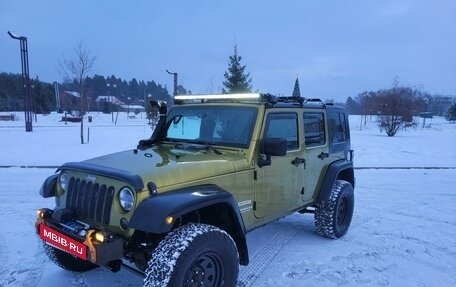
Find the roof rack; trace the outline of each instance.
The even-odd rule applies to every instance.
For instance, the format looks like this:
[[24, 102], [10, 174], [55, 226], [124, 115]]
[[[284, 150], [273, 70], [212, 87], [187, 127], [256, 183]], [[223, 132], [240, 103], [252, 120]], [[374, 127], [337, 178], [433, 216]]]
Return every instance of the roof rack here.
[[261, 102], [262, 95], [258, 93], [235, 93], [231, 94], [202, 94], [180, 95], [176, 95], [174, 98], [174, 104], [193, 103], [217, 102], [254, 102], [256, 103]]
[[275, 96], [268, 94], [263, 94], [264, 98], [266, 99], [266, 103], [269, 107], [273, 107], [277, 105], [275, 104], [282, 104], [280, 103], [287, 104], [298, 105], [299, 107], [303, 107], [306, 105], [310, 105], [314, 106], [317, 105], [322, 107], [323, 108], [327, 107], [326, 106], [326, 105], [321, 99], [317, 98], [313, 98], [309, 99], [301, 97], [281, 97]]
[[174, 104], [195, 103], [224, 102], [261, 103], [265, 104], [267, 107], [271, 108], [279, 104], [288, 104], [295, 105], [300, 107], [304, 107], [304, 104], [318, 104], [324, 107], [325, 105], [321, 99], [308, 99], [301, 97], [291, 97], [275, 96], [268, 93], [264, 94], [256, 93], [238, 93], [234, 94], [205, 94], [183, 95], [176, 95], [174, 98]]
[[298, 106], [302, 107], [306, 99], [301, 97], [282, 97], [274, 96], [270, 94], [264, 94], [263, 97], [268, 107], [274, 107], [275, 105], [279, 103], [290, 104], [298, 105]]
[[313, 105], [318, 105], [324, 107], [327, 105], [327, 104], [322, 101], [321, 99], [317, 98], [313, 98], [311, 99], [306, 99], [306, 104]]

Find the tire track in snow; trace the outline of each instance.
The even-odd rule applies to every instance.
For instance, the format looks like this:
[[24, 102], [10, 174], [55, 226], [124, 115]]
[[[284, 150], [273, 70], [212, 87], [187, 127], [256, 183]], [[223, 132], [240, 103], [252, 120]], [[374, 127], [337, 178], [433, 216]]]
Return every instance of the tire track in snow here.
[[274, 258], [280, 251], [287, 242], [296, 234], [297, 230], [290, 230], [288, 231], [280, 231], [272, 238], [250, 258], [250, 263], [247, 267], [240, 269], [238, 281], [238, 287], [248, 287], [253, 285], [267, 266]]
[[0, 262], [2, 263], [0, 266], [0, 286], [3, 286], [3, 282], [7, 279], [7, 275], [8, 271], [5, 267], [6, 266], [8, 266], [8, 262], [7, 247], [6, 242], [3, 237], [4, 236], [0, 235]]
[[[393, 247], [383, 247], [357, 240], [350, 240], [350, 241], [342, 239], [347, 242], [355, 245], [360, 246], [366, 247], [369, 252], [375, 253], [382, 256], [389, 256], [387, 255], [398, 257], [410, 262], [411, 263], [416, 263], [428, 267], [430, 267], [437, 271], [442, 271], [450, 274], [454, 272], [454, 266], [447, 266], [436, 263], [414, 256], [414, 254], [409, 252], [409, 248], [403, 252], [397, 250]], [[436, 247], [431, 244], [426, 242], [426, 244], [420, 244], [430, 248], [435, 249]], [[405, 237], [401, 237], [401, 239], [410, 240], [409, 238]]]
[[[392, 214], [415, 219], [424, 220], [429, 222], [445, 224], [451, 225], [455, 227], [456, 227], [456, 223], [451, 222], [447, 220], [443, 220], [437, 219], [433, 217], [423, 215], [419, 215], [405, 212], [401, 211], [388, 211], [389, 214]], [[373, 211], [377, 211], [380, 214], [384, 213], [385, 211], [386, 210], [374, 207], [369, 207], [369, 209]], [[363, 224], [369, 221], [370, 220], [364, 220], [364, 221], [357, 225], [356, 226], [362, 225]]]
[[[39, 247], [37, 249], [35, 253], [26, 259], [24, 254], [21, 250], [16, 256], [23, 258], [17, 262], [8, 262], [8, 258], [7, 253], [3, 254], [4, 247], [6, 247], [6, 245], [0, 237], [0, 250], [2, 253], [0, 257], [3, 266], [7, 266], [7, 268], [0, 269], [0, 286], [35, 286], [40, 280], [44, 272], [45, 264], [47, 260], [44, 254]], [[17, 236], [24, 237], [28, 235], [21, 232]], [[27, 268], [24, 266], [30, 266]]]

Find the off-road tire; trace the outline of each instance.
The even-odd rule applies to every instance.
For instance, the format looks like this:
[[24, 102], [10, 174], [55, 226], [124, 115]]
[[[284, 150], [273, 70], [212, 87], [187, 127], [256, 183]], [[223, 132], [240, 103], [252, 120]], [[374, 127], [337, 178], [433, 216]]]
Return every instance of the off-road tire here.
[[89, 262], [81, 259], [77, 257], [63, 251], [47, 244], [43, 240], [43, 247], [46, 254], [49, 258], [52, 261], [58, 266], [66, 270], [70, 271], [83, 272], [91, 270], [99, 266]]
[[315, 211], [315, 224], [317, 233], [322, 236], [334, 239], [345, 235], [350, 225], [352, 218], [354, 207], [354, 194], [352, 185], [349, 182], [341, 180], [337, 180], [332, 187], [329, 199], [317, 203]]
[[184, 287], [191, 286], [218, 287], [222, 286], [227, 287], [232, 287], [236, 286], [239, 268], [239, 255], [235, 244], [231, 236], [224, 231], [211, 225], [203, 224], [196, 224], [192, 223], [173, 230], [161, 241], [153, 253], [145, 272], [144, 287], [180, 286]]

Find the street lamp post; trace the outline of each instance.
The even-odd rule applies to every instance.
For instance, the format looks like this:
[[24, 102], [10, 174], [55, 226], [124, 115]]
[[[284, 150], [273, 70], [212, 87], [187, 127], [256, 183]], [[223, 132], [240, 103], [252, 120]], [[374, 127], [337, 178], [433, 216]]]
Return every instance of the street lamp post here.
[[112, 98], [111, 93], [111, 87], [114, 88], [118, 87], [117, 86], [116, 84], [112, 84], [108, 83], [106, 84], [108, 88], [108, 95], [109, 107], [111, 111], [112, 118], [112, 122], [114, 122], [113, 107], [114, 107]]
[[33, 132], [32, 121], [31, 103], [30, 88], [29, 71], [28, 54], [28, 50], [27, 37], [22, 36], [18, 36], [12, 32], [8, 31], [8, 35], [12, 38], [20, 41], [21, 58], [22, 74], [23, 86], [22, 90], [23, 90], [24, 101], [25, 123], [26, 132]]
[[169, 74], [173, 75], [174, 81], [174, 85], [173, 96], [176, 96], [177, 94], [177, 87], [178, 77], [178, 73], [174, 72], [170, 72], [167, 68], [166, 71]]
[[428, 116], [427, 113], [427, 107], [429, 103], [429, 98], [426, 97], [423, 99], [424, 103], [424, 107], [423, 120], [423, 124], [422, 129], [424, 129], [425, 128], [426, 118]]
[[37, 117], [36, 100], [36, 86], [33, 84], [30, 85], [31, 89], [31, 109], [35, 119], [35, 123], [37, 123]]
[[[150, 94], [148, 94], [147, 99], [147, 104], [145, 105], [150, 105], [150, 101], [152, 100], [152, 95]], [[151, 118], [152, 117], [148, 116], [148, 114], [146, 110], [146, 106], [145, 107], [144, 106], [145, 110], [146, 119], [147, 117], [149, 122], [147, 123], [151, 124]]]
[[130, 106], [131, 97], [127, 97], [127, 118], [129, 118]]

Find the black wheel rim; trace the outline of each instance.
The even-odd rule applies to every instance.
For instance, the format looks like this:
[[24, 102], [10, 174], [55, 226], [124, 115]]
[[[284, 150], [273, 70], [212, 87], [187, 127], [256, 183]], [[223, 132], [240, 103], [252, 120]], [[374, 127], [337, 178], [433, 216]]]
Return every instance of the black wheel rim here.
[[185, 287], [216, 287], [221, 286], [223, 275], [222, 261], [219, 256], [213, 253], [206, 253], [201, 255], [195, 260], [193, 262], [190, 268], [186, 273], [184, 284]]
[[348, 199], [346, 196], [342, 196], [339, 202], [337, 209], [337, 222], [338, 226], [342, 226], [345, 222], [347, 217], [348, 203]]

